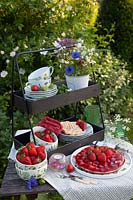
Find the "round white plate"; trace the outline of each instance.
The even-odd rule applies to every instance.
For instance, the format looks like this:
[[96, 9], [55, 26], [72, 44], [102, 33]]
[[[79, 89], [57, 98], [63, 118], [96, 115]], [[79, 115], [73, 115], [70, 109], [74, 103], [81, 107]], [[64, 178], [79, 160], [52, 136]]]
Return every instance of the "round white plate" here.
[[86, 130], [82, 132], [82, 134], [78, 136], [79, 135], [74, 136], [65, 134], [64, 133], [60, 133], [59, 137], [60, 139], [60, 141], [68, 142], [72, 142], [73, 141], [82, 139], [93, 134], [93, 127], [89, 124], [87, 124], [87, 129]]
[[131, 154], [126, 153], [126, 152], [124, 153], [125, 161], [124, 165], [119, 169], [119, 171], [113, 173], [107, 174], [95, 174], [84, 171], [78, 168], [76, 164], [75, 158], [74, 158], [80, 151], [89, 146], [90, 145], [86, 146], [80, 148], [73, 152], [70, 158], [70, 161], [71, 163], [75, 168], [77, 172], [85, 176], [98, 179], [106, 179], [115, 178], [123, 175], [129, 171], [132, 165], [132, 159], [130, 155]]
[[58, 90], [54, 90], [54, 91], [44, 93], [34, 92], [35, 93], [28, 92], [24, 93], [27, 95], [34, 96], [42, 96], [49, 95], [57, 93]]
[[25, 93], [36, 94], [43, 94], [47, 93], [51, 92], [49, 93], [56, 91], [57, 91], [57, 84], [56, 86], [54, 83], [53, 88], [50, 89], [49, 87], [46, 91], [41, 91], [43, 90], [39, 91], [31, 91], [31, 87], [27, 86], [24, 88], [25, 92]]
[[29, 100], [35, 99], [33, 100], [37, 99], [35, 100], [49, 97], [51, 97], [57, 94], [58, 90], [52, 93], [40, 95], [33, 95], [26, 93], [25, 96], [26, 99], [31, 99]]

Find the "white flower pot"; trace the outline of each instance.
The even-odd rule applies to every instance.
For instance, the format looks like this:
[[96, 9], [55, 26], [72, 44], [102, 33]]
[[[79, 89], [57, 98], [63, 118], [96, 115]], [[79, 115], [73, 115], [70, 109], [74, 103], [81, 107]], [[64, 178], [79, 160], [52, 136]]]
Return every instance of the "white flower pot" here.
[[89, 77], [89, 75], [77, 76], [71, 76], [65, 75], [66, 79], [67, 86], [69, 89], [76, 90], [81, 89], [87, 87], [88, 87]]

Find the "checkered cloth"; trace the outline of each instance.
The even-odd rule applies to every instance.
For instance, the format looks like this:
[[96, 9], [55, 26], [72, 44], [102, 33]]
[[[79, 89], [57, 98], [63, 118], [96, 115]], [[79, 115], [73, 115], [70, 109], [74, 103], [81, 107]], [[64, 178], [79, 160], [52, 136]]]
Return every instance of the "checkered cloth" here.
[[[54, 187], [60, 194], [64, 199], [65, 200], [128, 200], [132, 198], [133, 198], [133, 163], [131, 167], [124, 175], [115, 178], [103, 179], [93, 179], [89, 177], [85, 177], [83, 176], [87, 180], [91, 180], [95, 181], [96, 184], [90, 184], [88, 185], [74, 181], [68, 178], [64, 179], [58, 177], [59, 173], [60, 172], [53, 171], [49, 169], [48, 170], [45, 177], [46, 181]], [[113, 139], [114, 145], [114, 146], [118, 143], [120, 143], [121, 147], [122, 147], [127, 150], [130, 150], [131, 155], [133, 160], [133, 146], [129, 143], [120, 140], [114, 141]], [[13, 160], [14, 160], [16, 151], [13, 143], [9, 156], [7, 157]], [[21, 130], [16, 133], [20, 134], [26, 131], [27, 130]], [[74, 172], [73, 174], [75, 175], [82, 176], [80, 173]], [[99, 142], [98, 144], [100, 145], [104, 144]], [[61, 173], [66, 173], [65, 170]], [[67, 159], [71, 158], [70, 157], [69, 155]]]
[[[74, 175], [81, 176], [85, 178], [85, 180], [90, 180], [95, 181], [96, 184], [90, 184], [88, 185], [74, 181], [68, 178], [63, 179], [58, 177], [59, 173], [66, 174], [65, 170], [61, 172], [59, 172], [53, 171], [49, 169], [46, 174], [45, 178], [47, 182], [53, 186], [60, 194], [64, 199], [65, 200], [128, 200], [132, 198], [133, 198], [133, 162], [132, 164], [128, 171], [124, 174], [120, 176], [114, 178], [102, 179], [98, 178], [96, 179], [88, 177], [83, 176], [83, 175], [76, 172], [73, 173]], [[133, 146], [130, 146], [131, 152], [133, 147]], [[133, 154], [131, 154], [132, 160], [133, 158]], [[67, 159], [70, 158], [68, 155]], [[127, 148], [127, 144], [126, 142], [126, 146]], [[102, 144], [103, 143], [99, 144], [102, 145]]]

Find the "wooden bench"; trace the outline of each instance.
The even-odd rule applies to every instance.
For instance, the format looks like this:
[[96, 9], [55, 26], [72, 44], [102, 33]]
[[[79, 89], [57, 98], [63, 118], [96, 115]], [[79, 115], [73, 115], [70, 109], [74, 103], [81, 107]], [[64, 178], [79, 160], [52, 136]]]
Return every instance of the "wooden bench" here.
[[0, 190], [0, 198], [3, 197], [14, 197], [14, 200], [19, 200], [21, 195], [24, 194], [25, 194], [28, 200], [35, 200], [33, 199], [37, 198], [38, 193], [45, 192], [54, 192], [56, 191], [52, 186], [47, 183], [44, 184], [37, 187], [33, 187], [33, 189], [32, 190], [28, 190], [27, 187], [27, 183], [19, 178], [19, 177], [16, 172], [14, 164], [14, 161], [10, 160], [9, 160], [7, 168], [5, 172], [5, 173], [2, 184]]

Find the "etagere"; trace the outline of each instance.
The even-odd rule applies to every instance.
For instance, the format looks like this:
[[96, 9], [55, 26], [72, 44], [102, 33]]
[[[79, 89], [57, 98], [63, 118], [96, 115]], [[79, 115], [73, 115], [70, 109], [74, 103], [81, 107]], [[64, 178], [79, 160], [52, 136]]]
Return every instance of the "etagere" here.
[[[56, 150], [49, 153], [49, 157], [52, 153], [57, 152], [61, 152], [67, 155], [71, 154], [74, 150], [80, 147], [91, 143], [94, 141], [100, 141], [104, 139], [104, 124], [103, 119], [100, 102], [99, 98], [100, 94], [100, 90], [99, 86], [96, 82], [94, 72], [93, 75], [93, 81], [89, 83], [88, 87], [81, 89], [61, 94], [57, 94], [54, 96], [34, 101], [25, 98], [24, 93], [23, 85], [20, 73], [18, 72], [20, 71], [18, 61], [20, 56], [24, 55], [25, 54], [34, 54], [39, 53], [45, 51], [53, 51], [56, 49], [54, 48], [48, 48], [48, 49], [29, 51], [17, 53], [15, 57], [14, 58], [12, 68], [12, 86], [11, 97], [12, 119], [12, 133], [13, 139], [16, 143], [20, 145], [24, 143], [25, 137], [21, 136], [21, 141], [19, 141], [18, 137], [17, 139], [15, 138], [14, 129], [14, 115], [13, 108], [15, 107], [21, 110], [22, 111], [27, 112], [29, 123], [29, 128], [31, 129], [32, 135], [33, 133], [32, 126], [30, 120], [30, 115], [32, 114], [36, 114], [42, 112], [51, 110], [57, 108], [61, 106], [69, 105], [73, 103], [77, 103], [81, 101], [81, 100], [85, 100], [92, 97], [97, 98], [100, 110], [102, 126], [98, 126], [94, 124], [92, 124], [94, 132], [94, 134], [78, 141], [75, 141], [71, 143], [65, 145], [61, 147]], [[17, 91], [14, 90], [14, 74], [15, 70], [17, 71], [20, 83], [21, 90]], [[57, 83], [57, 87], [60, 85], [66, 83], [61, 81]]]

